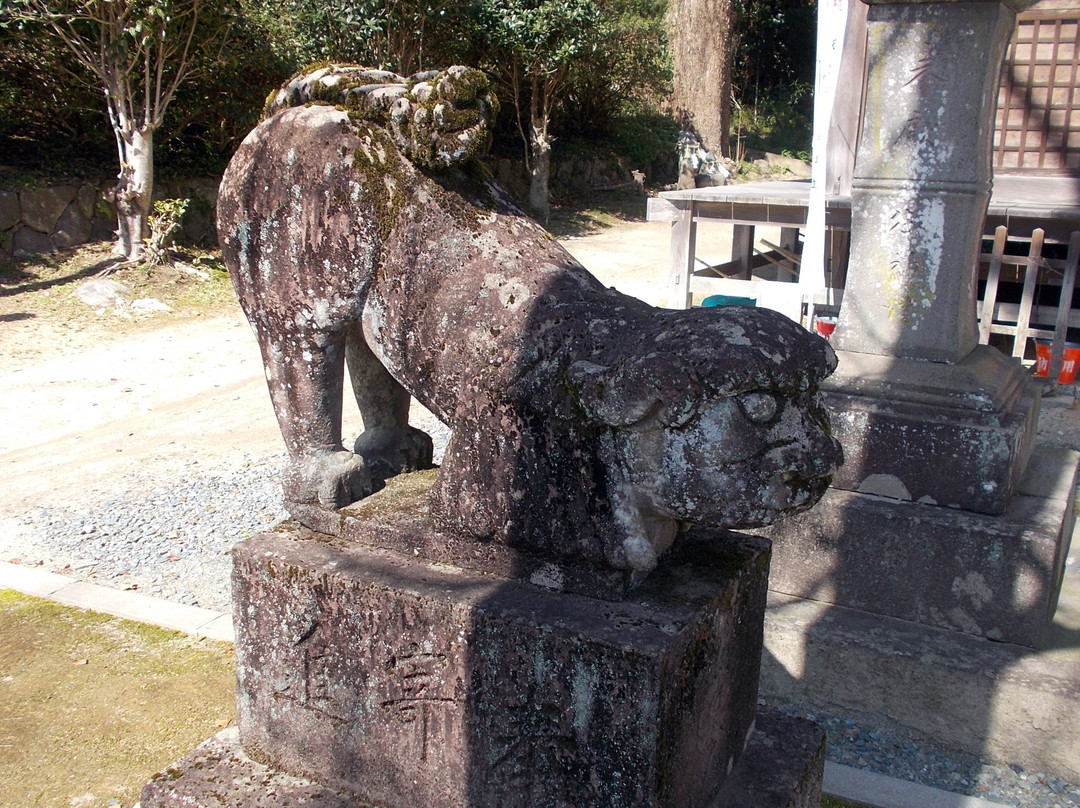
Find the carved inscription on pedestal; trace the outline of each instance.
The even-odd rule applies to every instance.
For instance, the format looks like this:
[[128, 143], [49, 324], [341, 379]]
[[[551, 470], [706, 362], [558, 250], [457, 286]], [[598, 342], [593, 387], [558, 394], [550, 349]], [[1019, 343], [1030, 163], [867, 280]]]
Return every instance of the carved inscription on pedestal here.
[[424, 651], [418, 643], [410, 643], [403, 652], [388, 657], [384, 669], [385, 679], [381, 687], [388, 695], [378, 702], [388, 718], [399, 725], [412, 751], [411, 757], [421, 762], [428, 761], [430, 747], [442, 741], [449, 723], [460, 710], [462, 700], [460, 679], [449, 681], [447, 677], [450, 661], [445, 653]]

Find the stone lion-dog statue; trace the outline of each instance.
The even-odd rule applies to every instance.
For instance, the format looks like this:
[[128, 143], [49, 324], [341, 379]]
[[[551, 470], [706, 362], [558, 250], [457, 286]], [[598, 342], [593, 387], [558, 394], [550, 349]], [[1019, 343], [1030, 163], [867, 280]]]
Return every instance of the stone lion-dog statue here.
[[[643, 573], [653, 568], [684, 522], [725, 528], [761, 526], [812, 506], [825, 491], [842, 456], [817, 397], [817, 384], [835, 368], [836, 357], [825, 341], [777, 313], [750, 307], [662, 311], [604, 286], [489, 180], [474, 157], [486, 147], [497, 104], [483, 72], [461, 67], [409, 77], [349, 66], [329, 66], [296, 78], [271, 98], [263, 121], [244, 141], [223, 176], [217, 211], [223, 258], [260, 345], [269, 390], [290, 457], [283, 481], [287, 507], [301, 522], [316, 509], [339, 509], [371, 493], [393, 474], [431, 466], [432, 439], [407, 423], [411, 395], [453, 430], [429, 502], [436, 529], [530, 550], [553, 559]], [[342, 446], [341, 407], [345, 364], [365, 427], [351, 452]]]

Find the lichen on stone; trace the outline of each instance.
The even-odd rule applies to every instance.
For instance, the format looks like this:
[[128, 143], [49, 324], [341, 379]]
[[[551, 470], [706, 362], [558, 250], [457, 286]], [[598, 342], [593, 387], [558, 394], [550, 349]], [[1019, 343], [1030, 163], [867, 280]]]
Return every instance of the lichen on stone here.
[[[366, 191], [365, 198], [373, 207], [377, 235], [380, 241], [385, 241], [393, 231], [400, 213], [405, 210], [411, 181], [406, 167], [397, 156], [397, 152], [388, 132], [383, 128], [368, 121], [352, 119], [353, 134], [369, 147], [367, 151], [358, 148], [352, 157], [351, 166], [361, 177]], [[377, 158], [380, 153], [386, 156], [382, 161]]]
[[351, 64], [328, 64], [309, 68], [293, 77], [268, 99], [264, 111], [264, 119], [290, 107], [309, 104], [330, 104], [346, 110], [354, 121], [367, 121], [383, 126], [390, 134], [398, 148], [417, 166], [432, 169], [442, 169], [469, 162], [487, 148], [499, 105], [486, 74], [474, 68], [455, 66], [443, 71], [428, 71], [408, 77]]

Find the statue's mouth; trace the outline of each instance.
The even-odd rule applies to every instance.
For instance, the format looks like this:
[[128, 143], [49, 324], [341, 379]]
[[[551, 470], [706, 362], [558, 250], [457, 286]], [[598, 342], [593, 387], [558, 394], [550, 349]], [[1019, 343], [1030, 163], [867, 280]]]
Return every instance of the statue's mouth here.
[[817, 502], [828, 487], [832, 478], [832, 473], [809, 476], [801, 472], [788, 470], [775, 475], [769, 479], [766, 497], [768, 507], [778, 511], [805, 510]]

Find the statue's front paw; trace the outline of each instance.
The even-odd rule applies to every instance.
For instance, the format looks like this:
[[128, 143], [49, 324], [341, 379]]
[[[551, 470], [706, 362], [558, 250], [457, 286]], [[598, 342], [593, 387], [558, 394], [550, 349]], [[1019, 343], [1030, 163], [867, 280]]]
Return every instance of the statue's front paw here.
[[286, 503], [305, 505], [316, 505], [326, 509], [335, 510], [346, 506], [370, 494], [373, 489], [371, 475], [362, 457], [344, 450], [315, 453], [291, 458], [283, 479], [283, 486]]
[[366, 430], [357, 438], [354, 448], [355, 453], [363, 458], [373, 481], [377, 486], [389, 478], [404, 472], [426, 469], [433, 466], [433, 442], [428, 434], [416, 428], [407, 426], [393, 429], [387, 428]]

